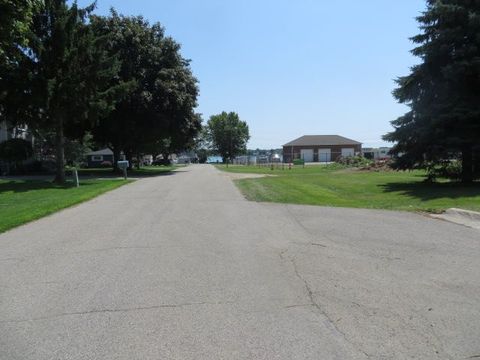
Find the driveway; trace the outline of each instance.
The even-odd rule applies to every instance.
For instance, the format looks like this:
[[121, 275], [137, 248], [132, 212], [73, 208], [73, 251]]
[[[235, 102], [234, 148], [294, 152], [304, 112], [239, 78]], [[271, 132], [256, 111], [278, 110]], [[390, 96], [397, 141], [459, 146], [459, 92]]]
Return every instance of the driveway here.
[[410, 213], [254, 203], [245, 201], [227, 175], [208, 165], [194, 165], [178, 171], [174, 175], [143, 179], [85, 203], [0, 235], [0, 359], [289, 359], [464, 359], [480, 355], [480, 231]]

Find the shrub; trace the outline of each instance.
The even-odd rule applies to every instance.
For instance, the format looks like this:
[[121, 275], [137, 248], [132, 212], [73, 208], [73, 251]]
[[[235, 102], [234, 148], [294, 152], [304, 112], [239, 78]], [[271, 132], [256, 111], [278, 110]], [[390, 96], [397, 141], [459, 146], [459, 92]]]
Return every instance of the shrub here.
[[0, 144], [0, 159], [4, 160], [8, 162], [12, 162], [17, 163], [28, 159], [33, 156], [33, 149], [31, 144], [29, 141], [19, 138], [13, 138], [1, 143]]
[[157, 159], [152, 162], [152, 165], [157, 166], [170, 166], [171, 164], [171, 160], [167, 159]]
[[305, 163], [303, 159], [294, 159], [293, 162], [294, 165], [304, 165], [304, 163]]
[[108, 161], [103, 161], [102, 163], [101, 161], [100, 167], [104, 168], [108, 168], [112, 167], [112, 162]]
[[364, 157], [360, 156], [346, 157], [341, 156], [336, 159], [337, 163], [348, 166], [353, 167], [364, 167], [369, 166], [373, 164], [373, 161]]
[[447, 160], [439, 164], [432, 164], [427, 166], [427, 181], [432, 182], [439, 178], [445, 178], [453, 180], [461, 180], [462, 176], [462, 166], [461, 161], [457, 160]]
[[33, 149], [31, 144], [29, 141], [19, 138], [14, 138], [0, 143], [0, 160], [3, 160], [7, 164], [6, 171], [12, 174], [24, 174], [25, 170], [23, 164], [23, 162], [33, 156]]

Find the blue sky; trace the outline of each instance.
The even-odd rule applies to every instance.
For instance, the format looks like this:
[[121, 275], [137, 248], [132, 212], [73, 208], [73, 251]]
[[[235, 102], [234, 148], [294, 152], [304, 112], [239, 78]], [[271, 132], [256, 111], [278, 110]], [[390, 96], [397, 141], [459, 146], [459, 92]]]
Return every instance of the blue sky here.
[[[413, 45], [408, 38], [419, 32], [414, 18], [425, 8], [425, 0], [369, 0], [365, 1], [351, 0], [336, 1], [314, 0], [179, 0], [172, 1], [156, 0], [99, 0], [97, 13], [106, 14], [112, 6], [125, 15], [142, 15], [152, 22], [160, 22], [166, 29], [166, 33], [181, 43], [183, 56], [192, 60], [191, 66], [200, 86], [199, 110], [206, 121], [210, 115], [225, 111], [235, 111], [249, 124], [251, 136], [249, 148], [276, 148], [289, 141], [304, 134], [338, 134], [363, 142], [365, 147], [382, 145], [381, 136], [391, 129], [389, 122], [405, 112], [407, 108], [396, 103], [391, 94], [396, 76], [407, 74], [410, 66], [418, 62], [409, 52]], [[85, 5], [90, 1], [80, 0], [78, 4]]]

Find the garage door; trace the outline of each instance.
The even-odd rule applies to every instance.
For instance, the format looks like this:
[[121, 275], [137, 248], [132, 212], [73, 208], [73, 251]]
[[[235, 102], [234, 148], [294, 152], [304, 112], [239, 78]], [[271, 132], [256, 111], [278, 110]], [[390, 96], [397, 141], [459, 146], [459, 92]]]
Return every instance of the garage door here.
[[313, 162], [313, 149], [301, 149], [301, 158], [306, 162]]
[[355, 154], [354, 148], [343, 148], [342, 147], [341, 152], [342, 157], [353, 157]]
[[319, 162], [331, 162], [331, 149], [319, 149], [318, 152], [319, 158]]

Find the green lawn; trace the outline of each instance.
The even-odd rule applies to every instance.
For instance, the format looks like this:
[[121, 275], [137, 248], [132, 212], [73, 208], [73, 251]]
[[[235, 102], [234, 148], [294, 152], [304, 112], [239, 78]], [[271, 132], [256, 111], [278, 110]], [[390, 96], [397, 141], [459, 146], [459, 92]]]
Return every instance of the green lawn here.
[[404, 172], [369, 172], [343, 168], [335, 166], [308, 166], [304, 168], [300, 166], [295, 167], [291, 170], [271, 170], [267, 168], [240, 166], [217, 166], [222, 170], [231, 172], [248, 173], [264, 173], [278, 176], [261, 178], [236, 180], [238, 186], [248, 200], [259, 201], [345, 207], [437, 212], [453, 207], [480, 211], [480, 183], [468, 186], [446, 181], [434, 184], [423, 183], [424, 173], [420, 171]]
[[0, 233], [14, 227], [50, 214], [59, 210], [90, 199], [110, 190], [117, 188], [130, 182], [122, 180], [83, 180], [79, 188], [74, 187], [72, 183], [62, 186], [55, 185], [49, 181], [19, 180], [0, 180]]

